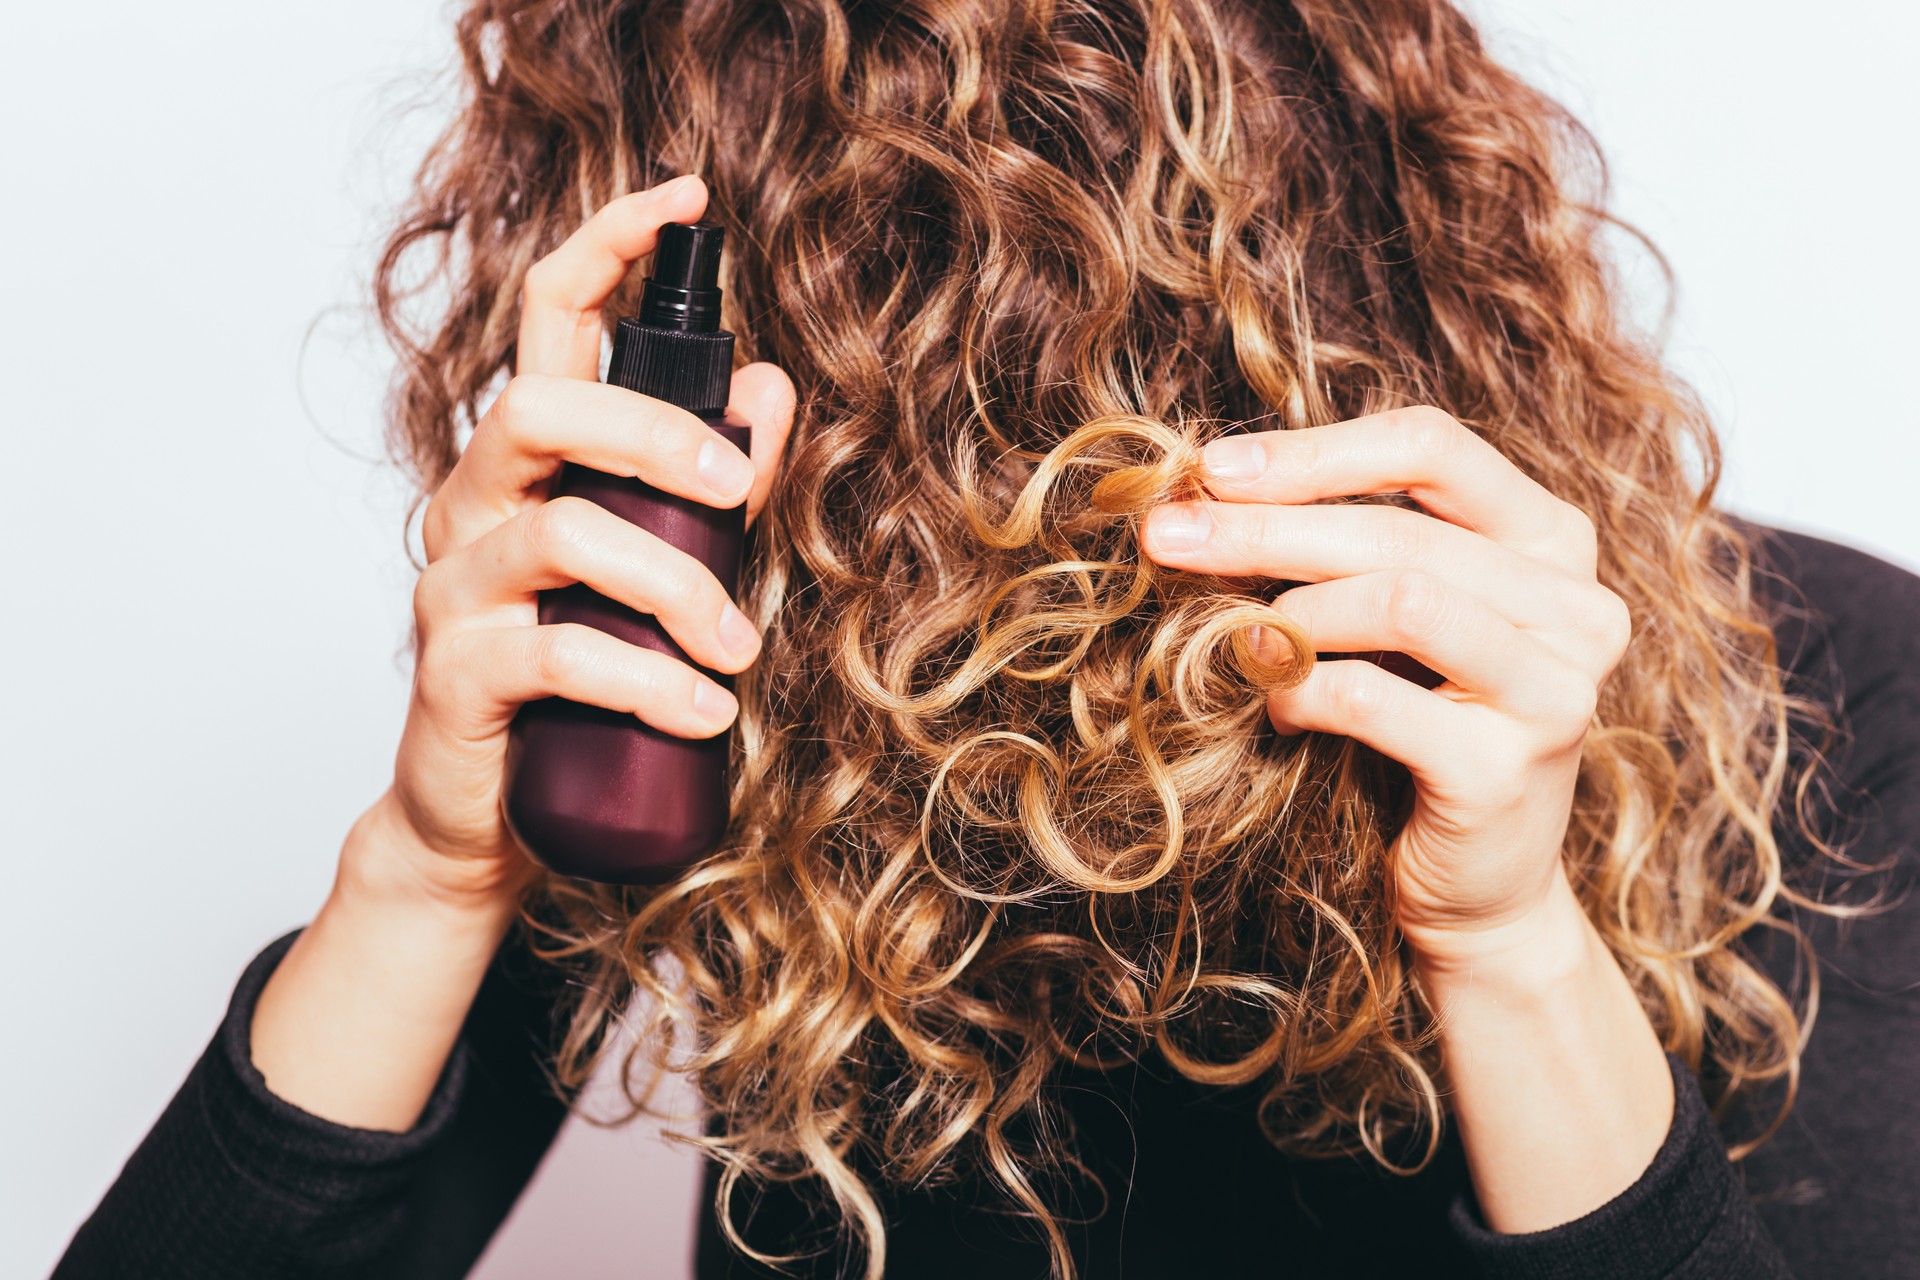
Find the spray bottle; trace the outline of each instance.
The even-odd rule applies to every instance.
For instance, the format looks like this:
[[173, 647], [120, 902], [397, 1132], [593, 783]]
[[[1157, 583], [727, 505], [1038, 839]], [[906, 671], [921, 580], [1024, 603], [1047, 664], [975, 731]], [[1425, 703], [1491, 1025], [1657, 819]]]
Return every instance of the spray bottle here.
[[[702, 740], [677, 737], [642, 722], [630, 714], [552, 697], [523, 704], [509, 729], [503, 809], [508, 828], [534, 858], [557, 873], [610, 883], [655, 883], [671, 878], [714, 848], [728, 824], [730, 730]], [[606, 381], [685, 408], [746, 453], [751, 425], [727, 409], [735, 335], [719, 328], [721, 293], [717, 285], [724, 227], [706, 221], [662, 227], [638, 315], [619, 322]], [[660, 490], [638, 478], [614, 476], [567, 461], [556, 478], [553, 494], [585, 497], [694, 556], [714, 574], [730, 597], [737, 592], [746, 505], [723, 510]], [[539, 623], [579, 622], [686, 662], [731, 691], [734, 677], [695, 663], [653, 618], [577, 583], [539, 593]]]

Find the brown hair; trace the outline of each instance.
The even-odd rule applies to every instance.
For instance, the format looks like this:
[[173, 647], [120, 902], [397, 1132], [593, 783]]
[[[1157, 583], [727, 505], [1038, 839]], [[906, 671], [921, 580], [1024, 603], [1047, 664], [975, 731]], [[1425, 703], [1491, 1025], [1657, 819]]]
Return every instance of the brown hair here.
[[[1702, 408], [1628, 325], [1603, 247], [1605, 172], [1590, 138], [1559, 106], [1491, 60], [1465, 17], [1439, 0], [701, 0], [476, 0], [459, 19], [466, 102], [422, 170], [415, 204], [381, 260], [378, 300], [403, 361], [391, 433], [425, 491], [445, 477], [479, 406], [512, 365], [524, 271], [609, 198], [691, 170], [705, 176], [731, 248], [723, 279], [741, 360], [772, 359], [793, 376], [800, 402], [788, 460], [752, 542], [740, 597], [767, 644], [740, 687], [733, 830], [711, 860], [657, 892], [553, 882], [529, 909], [587, 975], [562, 1067], [577, 1082], [634, 993], [651, 996], [639, 1059], [689, 1066], [718, 1122], [703, 1142], [725, 1165], [721, 1211], [738, 1178], [817, 1178], [880, 1274], [884, 1222], [855, 1156], [906, 1182], [973, 1162], [1046, 1227], [1060, 1273], [1072, 1266], [1043, 1188], [1065, 1155], [1042, 1143], [1050, 1071], [1156, 1051], [1196, 1080], [1264, 1083], [1266, 1131], [1287, 1149], [1420, 1163], [1440, 1128], [1429, 1020], [1403, 962], [1384, 886], [1403, 771], [1347, 739], [1267, 733], [1261, 687], [1303, 678], [1314, 656], [1297, 634], [1280, 662], [1259, 661], [1246, 642], [1274, 585], [1161, 571], [1137, 551], [1138, 518], [1154, 503], [1197, 494], [1195, 448], [1221, 429], [1315, 426], [1402, 404], [1445, 408], [1597, 524], [1602, 582], [1629, 602], [1637, 636], [1597, 710], [1564, 852], [1580, 895], [1672, 1051], [1741, 1085], [1793, 1075], [1803, 1017], [1735, 943], [1788, 895], [1771, 817], [1811, 774], [1791, 767], [1788, 698], [1742, 531], [1712, 508], [1719, 452]], [[445, 308], [410, 324], [407, 299], [436, 284]]]

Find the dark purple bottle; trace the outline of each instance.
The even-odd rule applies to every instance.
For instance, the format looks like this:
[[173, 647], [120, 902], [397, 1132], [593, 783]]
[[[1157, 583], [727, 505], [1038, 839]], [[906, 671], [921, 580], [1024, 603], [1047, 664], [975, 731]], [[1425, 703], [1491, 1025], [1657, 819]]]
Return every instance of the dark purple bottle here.
[[[506, 824], [531, 855], [557, 873], [611, 883], [652, 883], [669, 879], [714, 848], [729, 822], [729, 730], [707, 739], [682, 738], [651, 727], [632, 715], [554, 697], [524, 703], [510, 727], [503, 805]], [[616, 331], [607, 382], [678, 405], [698, 415], [744, 453], [749, 449], [750, 425], [727, 411], [734, 336], [718, 327], [721, 296], [717, 283], [724, 228], [701, 221], [662, 227], [638, 317], [623, 319]], [[704, 562], [732, 597], [737, 590], [745, 515], [745, 504], [724, 510], [664, 492], [637, 478], [614, 476], [568, 462], [557, 477], [553, 493], [586, 497]], [[601, 595], [581, 583], [540, 593], [540, 623], [578, 622], [687, 662], [731, 691], [734, 678], [695, 663], [652, 617]]]

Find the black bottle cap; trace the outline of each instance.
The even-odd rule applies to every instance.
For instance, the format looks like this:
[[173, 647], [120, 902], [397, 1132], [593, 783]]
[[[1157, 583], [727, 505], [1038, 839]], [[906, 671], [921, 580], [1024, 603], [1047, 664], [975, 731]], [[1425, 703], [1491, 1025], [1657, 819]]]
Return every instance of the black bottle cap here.
[[705, 417], [724, 413], [730, 388], [734, 335], [718, 328], [722, 294], [717, 285], [724, 230], [720, 223], [666, 223], [658, 235], [650, 278], [645, 283], [639, 315], [621, 320], [616, 330], [607, 382], [669, 402]]
[[645, 325], [711, 333], [719, 327], [720, 291], [717, 284], [724, 237], [724, 226], [704, 221], [692, 224], [668, 223], [660, 229], [654, 253], [652, 272], [644, 289], [639, 320]]

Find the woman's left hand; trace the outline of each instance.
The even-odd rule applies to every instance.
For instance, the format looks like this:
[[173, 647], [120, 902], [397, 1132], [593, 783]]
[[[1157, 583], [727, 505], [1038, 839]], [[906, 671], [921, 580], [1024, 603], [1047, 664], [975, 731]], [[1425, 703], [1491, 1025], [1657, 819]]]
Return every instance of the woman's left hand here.
[[[1320, 661], [1300, 686], [1270, 696], [1269, 715], [1280, 732], [1321, 731], [1353, 737], [1408, 766], [1416, 788], [1415, 808], [1392, 847], [1400, 927], [1422, 967], [1467, 968], [1544, 927], [1562, 928], [1571, 896], [1561, 857], [1584, 739], [1591, 725], [1599, 687], [1622, 657], [1631, 629], [1623, 600], [1596, 580], [1596, 529], [1586, 514], [1538, 485], [1489, 444], [1439, 409], [1415, 406], [1321, 427], [1231, 435], [1207, 445], [1208, 489], [1221, 500], [1167, 504], [1150, 513], [1145, 547], [1155, 561], [1184, 570], [1302, 581], [1278, 597], [1274, 608], [1303, 628], [1317, 652], [1404, 652], [1446, 679], [1430, 689], [1363, 659]], [[1317, 500], [1403, 490], [1425, 510]]]
[[[1320, 661], [1298, 687], [1270, 696], [1269, 715], [1281, 732], [1323, 731], [1352, 737], [1407, 765], [1416, 784], [1413, 811], [1391, 846], [1399, 923], [1426, 998], [1437, 1013], [1450, 1112], [1459, 1126], [1481, 1216], [1496, 1232], [1542, 1231], [1591, 1211], [1639, 1179], [1669, 1131], [1675, 1096], [1664, 1048], [1627, 978], [1575, 896], [1561, 858], [1581, 756], [1601, 685], [1623, 655], [1631, 628], [1623, 600], [1597, 582], [1596, 528], [1584, 514], [1536, 484], [1490, 445], [1439, 410], [1418, 406], [1321, 427], [1233, 436], [1207, 445], [1208, 487], [1221, 501], [1168, 504], [1149, 514], [1145, 548], [1155, 560], [1180, 569], [1301, 581], [1273, 606], [1304, 629], [1317, 652], [1399, 651], [1445, 678], [1431, 689], [1359, 658]], [[1319, 500], [1404, 490], [1423, 510]]]

